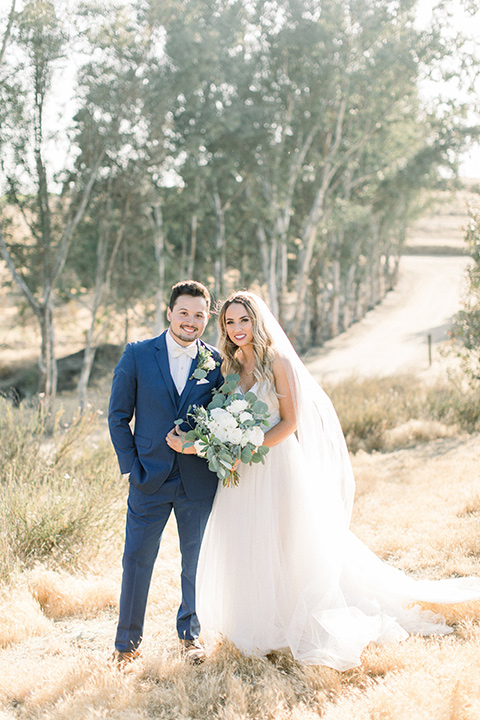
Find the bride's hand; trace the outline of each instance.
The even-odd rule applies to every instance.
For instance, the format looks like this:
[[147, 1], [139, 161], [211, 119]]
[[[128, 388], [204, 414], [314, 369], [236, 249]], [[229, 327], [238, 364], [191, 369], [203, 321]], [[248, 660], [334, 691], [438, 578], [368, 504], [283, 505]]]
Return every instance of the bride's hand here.
[[168, 446], [177, 452], [183, 454], [196, 454], [194, 446], [184, 447], [186, 433], [176, 426], [166, 435], [166, 441]]

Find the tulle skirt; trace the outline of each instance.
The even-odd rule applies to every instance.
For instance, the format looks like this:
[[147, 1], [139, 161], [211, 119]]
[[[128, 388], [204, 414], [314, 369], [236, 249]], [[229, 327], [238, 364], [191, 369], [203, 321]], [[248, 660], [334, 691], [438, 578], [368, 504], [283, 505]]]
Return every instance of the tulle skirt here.
[[238, 487], [219, 487], [201, 548], [197, 578], [197, 610], [207, 648], [223, 637], [230, 640], [246, 655], [264, 655], [279, 648], [289, 648], [296, 659], [305, 664], [320, 664], [343, 670], [359, 665], [362, 651], [371, 642], [399, 641], [412, 633], [432, 634], [452, 632], [441, 616], [421, 609], [417, 602], [451, 603], [479, 599], [480, 581], [471, 580], [417, 581], [379, 559], [345, 527], [332, 527], [323, 494], [316, 497], [314, 485], [308, 481], [304, 458], [296, 437], [292, 436], [269, 450], [265, 464], [241, 465]]

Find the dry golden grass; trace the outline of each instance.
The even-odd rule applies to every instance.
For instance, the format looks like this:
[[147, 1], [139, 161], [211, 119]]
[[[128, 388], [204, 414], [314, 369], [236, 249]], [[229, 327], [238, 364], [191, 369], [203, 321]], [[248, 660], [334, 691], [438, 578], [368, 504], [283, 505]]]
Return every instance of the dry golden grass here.
[[0, 648], [4, 648], [12, 644], [19, 643], [28, 638], [43, 634], [51, 630], [51, 624], [32, 595], [21, 588], [10, 587], [3, 589], [0, 598], [0, 625], [1, 629]]
[[458, 434], [458, 428], [454, 425], [447, 425], [436, 420], [429, 420], [411, 419], [385, 432], [385, 444], [384, 449], [388, 451], [413, 446], [436, 439], [441, 438], [452, 437]]
[[[153, 718], [188, 720], [251, 720], [255, 719], [310, 720], [320, 717], [329, 720], [480, 720], [480, 607], [476, 604], [443, 608], [456, 632], [440, 639], [412, 637], [402, 643], [366, 648], [360, 667], [343, 674], [325, 667], [304, 667], [293, 661], [287, 652], [274, 652], [267, 658], [243, 658], [232, 645], [221, 645], [200, 668], [187, 665], [180, 655], [175, 635], [175, 616], [179, 595], [179, 557], [175, 525], [170, 521], [164, 537], [150, 596], [142, 658], [124, 673], [109, 665], [116, 620], [116, 602], [120, 580], [120, 547], [118, 542], [106, 547], [89, 574], [75, 576], [38, 567], [12, 583], [0, 598], [0, 621], [4, 630], [0, 661], [0, 707], [7, 717], [27, 720], [92, 720], [103, 717], [118, 720], [147, 720]], [[480, 473], [478, 469], [480, 437], [442, 438], [419, 447], [372, 455], [360, 452], [354, 459], [358, 488], [353, 525], [355, 532], [381, 556], [418, 576], [435, 578], [479, 572]]]
[[102, 578], [75, 577], [62, 573], [38, 569], [32, 573], [29, 579], [29, 585], [32, 595], [39, 604], [46, 617], [56, 620], [70, 616], [89, 617], [106, 608], [117, 607], [117, 593], [111, 582]]

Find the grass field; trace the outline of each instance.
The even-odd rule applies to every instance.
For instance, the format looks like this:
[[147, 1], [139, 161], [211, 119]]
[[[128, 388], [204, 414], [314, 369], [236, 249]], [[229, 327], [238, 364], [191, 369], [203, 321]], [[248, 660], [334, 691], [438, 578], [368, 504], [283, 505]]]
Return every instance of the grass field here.
[[[218, 647], [202, 666], [192, 668], [180, 656], [175, 630], [175, 617], [180, 596], [179, 581], [180, 563], [175, 525], [170, 522], [164, 535], [149, 598], [142, 657], [124, 673], [111, 666], [120, 582], [127, 486], [120, 476], [106, 433], [105, 416], [93, 414], [72, 423], [76, 399], [75, 391], [59, 398], [66, 411], [47, 432], [35, 413], [0, 406], [0, 629], [0, 720], [152, 720], [315, 720], [480, 720], [480, 607], [476, 604], [440, 608], [455, 632], [448, 636], [424, 638], [413, 636], [400, 643], [366, 648], [359, 667], [343, 673], [324, 667], [304, 667], [293, 661], [288, 651], [273, 653], [266, 658], [244, 658], [228, 643]], [[357, 486], [352, 529], [383, 559], [417, 577], [439, 578], [480, 573], [480, 397], [460, 382], [423, 383], [417, 377], [354, 380], [329, 388], [350, 445]], [[1, 343], [0, 379], [29, 366], [38, 354], [38, 331], [19, 298], [7, 296], [0, 318]], [[410, 252], [463, 251], [464, 197], [450, 205], [439, 195], [438, 206], [409, 233]], [[59, 308], [58, 355], [63, 356], [81, 348], [85, 317]], [[108, 381], [93, 386], [90, 398], [96, 407], [106, 410]]]
[[[170, 522], [164, 537], [150, 595], [142, 658], [125, 674], [109, 666], [117, 613], [126, 486], [118, 476], [113, 454], [105, 441], [105, 421], [95, 416], [84, 425], [57, 430], [47, 443], [36, 434], [32, 418], [24, 416], [24, 429], [16, 434], [20, 455], [30, 463], [29, 487], [30, 511], [39, 515], [43, 499], [43, 541], [22, 555], [11, 550], [0, 593], [0, 718], [52, 720], [112, 718], [116, 720], [179, 719], [185, 720], [274, 718], [304, 720], [320, 717], [330, 720], [472, 720], [480, 717], [480, 608], [476, 605], [443, 609], [455, 633], [441, 638], [412, 637], [398, 644], [367, 647], [360, 667], [343, 674], [324, 667], [304, 667], [293, 661], [287, 650], [257, 660], [243, 657], [230, 645], [219, 646], [202, 667], [190, 667], [180, 656], [175, 635], [175, 615], [179, 598], [179, 558], [175, 528]], [[457, 430], [451, 435], [429, 439], [427, 431], [407, 448], [369, 454], [360, 448], [353, 458], [357, 487], [353, 529], [382, 558], [419, 577], [435, 578], [480, 573], [480, 538], [480, 437]], [[71, 538], [64, 529], [63, 542], [69, 553], [47, 545], [49, 499], [56, 496], [55, 520], [69, 518]], [[0, 529], [4, 543], [8, 521], [4, 512]], [[3, 459], [3, 470], [13, 462], [13, 455]], [[34, 521], [24, 526], [33, 536]], [[19, 428], [18, 415], [12, 426]]]

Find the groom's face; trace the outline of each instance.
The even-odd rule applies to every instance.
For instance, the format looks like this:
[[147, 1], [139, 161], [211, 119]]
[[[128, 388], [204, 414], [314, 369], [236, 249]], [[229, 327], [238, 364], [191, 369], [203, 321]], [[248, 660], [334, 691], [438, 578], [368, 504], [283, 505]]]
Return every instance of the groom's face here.
[[170, 332], [179, 344], [185, 346], [193, 342], [202, 335], [208, 322], [209, 317], [206, 300], [202, 296], [195, 297], [188, 295], [180, 295], [175, 302], [173, 309], [167, 308], [167, 319], [170, 324]]

